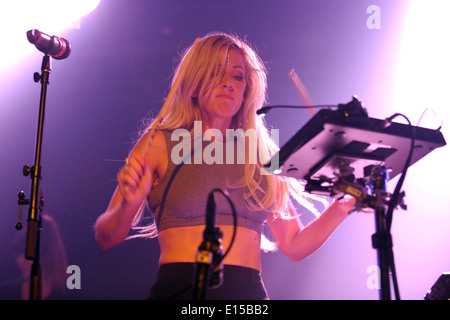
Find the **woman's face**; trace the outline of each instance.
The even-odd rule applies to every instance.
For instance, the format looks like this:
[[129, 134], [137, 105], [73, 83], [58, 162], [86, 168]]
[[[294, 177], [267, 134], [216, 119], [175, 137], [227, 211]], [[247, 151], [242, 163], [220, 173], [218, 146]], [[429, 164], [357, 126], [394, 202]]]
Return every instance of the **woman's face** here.
[[242, 55], [239, 51], [234, 49], [226, 50], [226, 48], [222, 48], [219, 53], [219, 61], [226, 61], [225, 65], [219, 64], [217, 72], [212, 77], [220, 77], [214, 88], [212, 88], [211, 93], [202, 101], [200, 101], [200, 109], [203, 120], [208, 121], [210, 125], [222, 123], [226, 126], [230, 125], [232, 117], [238, 112], [244, 101], [244, 94], [247, 86], [246, 79], [246, 73], [244, 59]]

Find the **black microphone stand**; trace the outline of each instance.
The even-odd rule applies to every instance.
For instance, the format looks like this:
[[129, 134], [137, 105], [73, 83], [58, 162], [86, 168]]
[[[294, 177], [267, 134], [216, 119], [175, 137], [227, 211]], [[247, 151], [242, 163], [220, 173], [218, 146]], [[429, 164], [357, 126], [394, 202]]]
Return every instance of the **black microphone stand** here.
[[[370, 173], [370, 184], [374, 193], [373, 207], [375, 211], [375, 221], [376, 231], [372, 236], [372, 247], [378, 251], [378, 263], [380, 270], [380, 300], [391, 300], [390, 275], [390, 271], [394, 266], [392, 259], [393, 259], [392, 246], [392, 237], [387, 227], [386, 218], [385, 205], [384, 201], [386, 193], [386, 183], [388, 180], [388, 174], [386, 168], [382, 166], [374, 166], [367, 168]], [[394, 287], [396, 280], [394, 277]]]
[[[347, 165], [342, 165], [336, 172], [338, 179], [335, 185], [326, 189], [317, 187], [313, 184], [306, 187], [306, 190], [310, 192], [318, 191], [323, 193], [327, 189], [330, 195], [339, 198], [344, 194], [348, 194], [356, 197], [355, 212], [365, 208], [372, 208], [375, 214], [375, 224], [376, 230], [372, 237], [372, 247], [377, 250], [378, 260], [378, 265], [380, 272], [380, 300], [391, 300], [390, 283], [390, 274], [392, 274], [396, 298], [399, 299], [393, 253], [393, 245], [391, 236], [387, 221], [386, 206], [392, 201], [392, 195], [386, 192], [386, 184], [389, 179], [388, 171], [385, 166], [377, 165], [371, 165], [364, 168], [364, 179], [359, 179], [355, 183], [355, 177], [352, 173], [354, 169]], [[404, 195], [403, 191], [392, 205], [395, 207], [399, 206], [405, 210], [407, 206], [402, 203]]]
[[221, 241], [222, 239], [222, 233], [218, 227], [215, 227], [215, 203], [213, 194], [214, 190], [213, 190], [208, 197], [206, 217], [206, 224], [203, 236], [203, 240], [198, 249], [196, 260], [196, 272], [193, 290], [193, 300], [205, 300], [207, 296], [208, 287], [213, 287], [220, 286], [222, 281], [220, 272], [217, 279], [211, 276], [215, 269], [216, 268], [220, 268], [220, 263], [223, 258]]
[[[30, 199], [24, 199], [23, 191], [19, 193], [19, 201], [20, 211], [22, 204], [30, 204], [27, 223], [27, 232], [25, 254], [25, 258], [33, 261], [30, 274], [30, 281], [29, 300], [41, 300], [41, 270], [39, 260], [39, 253], [40, 231], [42, 228], [42, 221], [39, 214], [40, 205], [39, 196], [39, 184], [41, 176], [41, 156], [44, 118], [45, 112], [45, 106], [47, 91], [47, 87], [49, 83], [49, 78], [51, 71], [51, 59], [49, 55], [45, 54], [43, 58], [41, 69], [41, 74], [34, 72], [34, 81], [41, 83], [40, 101], [37, 132], [35, 154], [35, 162], [33, 167], [23, 166], [23, 174], [26, 176], [30, 175], [32, 180]], [[21, 212], [19, 212], [19, 221], [15, 228], [19, 230], [22, 229], [20, 218]]]

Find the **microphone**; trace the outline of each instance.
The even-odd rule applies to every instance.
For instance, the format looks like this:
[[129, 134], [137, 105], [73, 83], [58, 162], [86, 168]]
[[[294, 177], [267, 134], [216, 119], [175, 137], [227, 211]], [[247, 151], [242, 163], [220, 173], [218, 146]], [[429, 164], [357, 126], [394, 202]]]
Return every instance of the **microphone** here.
[[58, 60], [62, 60], [70, 56], [71, 51], [71, 47], [69, 43], [66, 39], [55, 36], [51, 36], [40, 31], [36, 29], [31, 30], [27, 31], [27, 37], [29, 42], [35, 45], [38, 50]]
[[263, 116], [270, 110], [274, 107], [276, 106], [264, 106], [262, 107], [258, 110], [256, 112], [257, 115], [263, 115]]
[[215, 223], [216, 205], [213, 192], [211, 192], [208, 197], [207, 203], [206, 218], [206, 225], [205, 232], [206, 232], [208, 236], [213, 235], [214, 235], [215, 231]]
[[320, 105], [309, 107], [311, 106], [303, 106], [283, 105], [274, 105], [272, 106], [265, 106], [256, 111], [256, 114], [259, 115], [264, 115], [270, 110], [276, 108], [282, 108], [301, 109], [322, 108], [332, 108], [337, 106], [335, 105]]
[[204, 241], [208, 241], [212, 244], [210, 249], [213, 254], [212, 257], [212, 261], [211, 265], [212, 269], [209, 275], [209, 288], [216, 288], [220, 287], [223, 283], [223, 264], [221, 261], [219, 264], [217, 260], [222, 258], [223, 256], [221, 241], [222, 236], [220, 231], [215, 225], [216, 205], [214, 197], [214, 189], [208, 196], [206, 216], [206, 227], [204, 233]]

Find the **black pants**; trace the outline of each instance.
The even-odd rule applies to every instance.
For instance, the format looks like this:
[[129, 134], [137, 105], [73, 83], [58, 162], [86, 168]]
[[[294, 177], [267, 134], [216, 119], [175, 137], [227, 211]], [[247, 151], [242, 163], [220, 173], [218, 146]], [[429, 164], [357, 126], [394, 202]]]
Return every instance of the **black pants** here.
[[[251, 268], [231, 265], [225, 265], [223, 271], [223, 282], [221, 286], [217, 288], [208, 288], [206, 292], [206, 299], [211, 300], [267, 300], [269, 299], [259, 271]], [[152, 287], [148, 299], [153, 300], [192, 300], [196, 271], [196, 263], [171, 263], [160, 266], [156, 281]]]

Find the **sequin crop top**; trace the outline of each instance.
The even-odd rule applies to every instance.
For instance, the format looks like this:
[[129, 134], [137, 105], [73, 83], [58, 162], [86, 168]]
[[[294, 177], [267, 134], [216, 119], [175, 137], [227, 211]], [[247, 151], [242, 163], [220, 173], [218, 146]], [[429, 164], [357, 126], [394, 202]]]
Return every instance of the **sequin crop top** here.
[[[257, 211], [251, 211], [247, 208], [244, 196], [244, 188], [229, 188], [228, 186], [244, 175], [244, 164], [238, 164], [216, 163], [207, 164], [204, 158], [199, 164], [200, 148], [195, 148], [194, 138], [189, 138], [193, 152], [190, 154], [192, 161], [186, 161], [180, 166], [174, 163], [174, 159], [181, 153], [181, 141], [171, 141], [172, 131], [163, 131], [166, 141], [169, 160], [167, 170], [161, 182], [152, 189], [148, 198], [149, 209], [154, 213], [156, 225], [159, 232], [165, 229], [176, 227], [205, 225], [206, 206], [208, 195], [214, 188], [220, 188], [228, 192], [237, 214], [237, 225], [261, 233], [263, 224], [270, 214], [269, 210]], [[223, 195], [215, 193], [216, 211], [216, 225], [233, 225], [233, 214], [229, 203]], [[203, 156], [205, 148], [212, 148], [210, 144], [219, 142], [204, 141], [200, 138]], [[212, 147], [220, 147], [226, 152], [224, 145]], [[163, 213], [159, 212], [163, 201]], [[175, 169], [176, 175], [172, 174]]]

